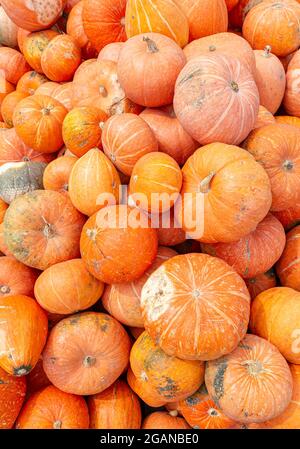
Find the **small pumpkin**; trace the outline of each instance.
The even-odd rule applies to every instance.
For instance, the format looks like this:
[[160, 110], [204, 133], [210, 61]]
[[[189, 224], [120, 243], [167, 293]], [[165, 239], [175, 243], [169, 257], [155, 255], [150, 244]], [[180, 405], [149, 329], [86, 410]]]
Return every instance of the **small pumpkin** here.
[[[7, 47], [0, 47], [0, 70], [1, 74], [4, 74], [5, 78], [8, 82], [16, 85], [22, 75], [30, 69], [23, 55], [18, 51], [14, 49]], [[3, 2], [1, 2], [1, 3], [3, 7]]]
[[1, 115], [4, 121], [8, 127], [12, 128], [13, 126], [13, 114], [16, 107], [20, 101], [28, 96], [29, 94], [17, 90], [13, 92], [12, 92], [7, 95], [6, 95], [1, 104]]
[[290, 116], [300, 117], [300, 105], [298, 91], [299, 93], [299, 85], [300, 79], [299, 75], [300, 61], [300, 51], [296, 51], [288, 66], [286, 74], [286, 87], [284, 99], [283, 104], [286, 111]]
[[282, 286], [289, 287], [300, 291], [300, 281], [299, 277], [300, 269], [299, 259], [300, 245], [300, 226], [298, 225], [288, 232], [287, 236], [286, 245], [283, 252], [282, 256], [278, 262], [276, 267], [276, 271], [279, 277]]
[[185, 420], [181, 417], [174, 416], [170, 413], [162, 411], [159, 411], [150, 413], [143, 421], [142, 429], [190, 429], [190, 427]]
[[151, 386], [148, 382], [144, 382], [141, 378], [136, 377], [129, 366], [127, 373], [127, 381], [132, 390], [139, 396], [139, 398], [149, 406], [152, 407], [160, 407], [165, 405], [165, 401], [161, 396], [156, 390], [155, 388]]
[[0, 45], [5, 46], [13, 48], [17, 46], [17, 32], [18, 28], [16, 25], [10, 18], [6, 13], [2, 6], [0, 8], [0, 22], [1, 26], [0, 37]]
[[0, 367], [0, 429], [11, 429], [20, 411], [25, 398], [26, 388], [26, 382], [25, 377], [19, 377], [13, 376], [9, 374], [4, 370]]
[[21, 48], [19, 42], [19, 46], [26, 60], [31, 67], [37, 72], [42, 74], [43, 72], [41, 61], [42, 54], [45, 49], [51, 40], [57, 36], [59, 36], [57, 32], [51, 29], [47, 30], [31, 33], [27, 34], [24, 38]]
[[77, 159], [71, 156], [66, 156], [58, 158], [49, 163], [46, 167], [43, 174], [43, 185], [46, 190], [54, 190], [63, 193], [68, 192], [69, 177], [73, 167]]
[[275, 271], [272, 267], [271, 269], [266, 272], [267, 273], [262, 273], [254, 277], [245, 280], [246, 284], [252, 300], [254, 300], [258, 295], [264, 291], [274, 287], [276, 287], [277, 283], [276, 278]]
[[28, 296], [32, 296], [34, 289], [34, 285], [38, 275], [35, 270], [31, 268], [26, 266], [12, 257], [5, 256], [0, 258], [0, 298], [8, 296], [23, 295]]
[[257, 119], [255, 124], [254, 129], [257, 129], [270, 124], [275, 124], [277, 120], [276, 119], [271, 112], [268, 111], [264, 106], [260, 105], [258, 114]]
[[48, 81], [46, 77], [39, 73], [35, 71], [29, 71], [24, 74], [19, 80], [16, 89], [21, 92], [25, 93], [29, 95], [33, 95], [38, 88], [40, 86], [44, 83]]

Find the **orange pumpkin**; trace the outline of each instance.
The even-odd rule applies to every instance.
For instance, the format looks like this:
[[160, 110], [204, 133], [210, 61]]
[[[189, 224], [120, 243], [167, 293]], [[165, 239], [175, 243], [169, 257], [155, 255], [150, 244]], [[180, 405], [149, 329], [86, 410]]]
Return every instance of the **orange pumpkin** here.
[[22, 295], [29, 296], [33, 296], [34, 285], [38, 275], [33, 269], [24, 265], [12, 257], [0, 257], [0, 298], [7, 296]]
[[8, 203], [7, 205], [0, 197], [0, 223], [2, 223], [4, 219], [5, 213], [8, 207]]
[[68, 317], [62, 320], [51, 330], [43, 355], [43, 365], [47, 376], [54, 386], [68, 393], [90, 395], [102, 392], [116, 381], [128, 364], [130, 345], [129, 337], [123, 327], [113, 318], [106, 314], [91, 312], [87, 312]]
[[123, 380], [118, 380], [107, 389], [102, 392], [88, 398], [88, 403], [90, 418], [90, 428], [95, 429], [139, 429], [141, 426], [141, 408], [138, 398]]
[[289, 208], [281, 211], [275, 212], [274, 214], [279, 220], [281, 222], [287, 232], [288, 231], [300, 223], [300, 201]]
[[275, 287], [259, 294], [252, 303], [250, 325], [251, 332], [267, 340], [276, 346], [288, 362], [300, 364], [300, 332], [299, 328], [300, 310], [300, 293], [288, 287]]
[[165, 261], [178, 254], [174, 250], [167, 248], [159, 247], [156, 257], [152, 264], [139, 279], [130, 283], [123, 283], [110, 285], [106, 286], [102, 299], [102, 303], [106, 311], [120, 322], [128, 326], [137, 327], [142, 328], [144, 323], [140, 304], [141, 291], [144, 284], [151, 274]]
[[113, 61], [117, 63], [120, 55], [120, 53], [124, 45], [123, 42], [115, 42], [108, 44], [104, 47], [102, 49], [99, 53], [97, 59], [100, 60], [109, 60]]
[[182, 207], [175, 208], [175, 216], [185, 231], [204, 243], [229, 242], [235, 242], [255, 230], [258, 224], [268, 213], [272, 200], [270, 182], [266, 172], [254, 159], [248, 152], [237, 147], [225, 145], [220, 143], [216, 143], [199, 148], [188, 160], [182, 169], [183, 177], [183, 184], [181, 192], [182, 200]]
[[[136, 162], [143, 156], [148, 153], [158, 151], [158, 144], [155, 136], [148, 124], [135, 114], [128, 113], [110, 117], [103, 127], [103, 133], [102, 137], [103, 151], [116, 167], [118, 170], [127, 175], [131, 175]], [[71, 145], [65, 144], [70, 148]]]
[[190, 429], [190, 427], [185, 420], [181, 417], [174, 416], [170, 413], [162, 411], [158, 411], [150, 414], [145, 418], [143, 422], [142, 429]]
[[[46, 341], [48, 329], [47, 322], [47, 318], [45, 313], [35, 300], [27, 296], [19, 295], [0, 297], [0, 329], [2, 337], [2, 350], [0, 356], [0, 367], [4, 369], [7, 373], [17, 376], [23, 376], [29, 373], [34, 367], [37, 362]], [[19, 332], [16, 332], [16, 322], [18, 327]]]
[[138, 210], [124, 205], [118, 205], [105, 208], [88, 219], [82, 231], [80, 246], [82, 258], [91, 274], [98, 279], [108, 284], [130, 282], [139, 278], [150, 266], [156, 257], [157, 251], [157, 235], [156, 230], [149, 227], [148, 217]]
[[72, 205], [69, 199], [64, 195], [58, 192], [47, 190], [48, 191], [38, 190], [24, 194], [16, 198], [6, 212], [4, 220], [4, 234], [5, 242], [10, 250], [16, 258], [27, 265], [37, 269], [44, 270], [50, 266], [63, 261], [75, 258], [79, 256], [79, 240], [82, 227], [85, 219]]
[[193, 360], [182, 360], [176, 357], [169, 356], [161, 349], [155, 343], [150, 337], [148, 333], [144, 332], [135, 342], [132, 347], [130, 355], [130, 364], [133, 374], [142, 382], [150, 385], [158, 394], [164, 402], [172, 402], [186, 398], [197, 390], [203, 382], [204, 376], [204, 363]]
[[210, 396], [217, 405], [228, 417], [242, 423], [260, 423], [280, 415], [288, 405], [292, 396], [293, 381], [288, 364], [277, 348], [267, 341], [254, 335], [247, 334], [235, 350], [219, 359], [206, 363], [205, 382]]
[[270, 269], [265, 273], [260, 274], [255, 277], [251, 278], [245, 280], [246, 284], [252, 300], [254, 300], [258, 294], [259, 295], [262, 292], [271, 288], [276, 287], [277, 284], [276, 277], [274, 269]]
[[159, 216], [159, 227], [157, 228], [158, 238], [159, 245], [164, 246], [174, 246], [185, 242], [186, 238], [186, 234], [176, 221], [174, 215], [174, 209], [172, 209]]
[[[32, 371], [26, 376], [27, 392], [27, 397], [28, 397], [34, 393], [50, 385], [50, 382], [45, 373], [43, 367], [43, 363], [42, 356], [40, 356], [38, 361]], [[50, 318], [48, 315], [48, 320], [49, 320], [48, 324], [50, 325]]]
[[45, 153], [49, 153], [57, 151], [63, 145], [62, 132], [62, 123], [67, 111], [65, 107], [55, 99], [45, 95], [35, 95], [26, 98], [19, 102], [14, 111], [13, 118], [13, 123], [17, 134], [24, 142], [27, 145], [38, 151]]
[[51, 29], [50, 30], [38, 31], [39, 32], [30, 33], [24, 37], [21, 50], [25, 58], [28, 63], [35, 71], [39, 73], [43, 73], [41, 62], [42, 53], [48, 45], [51, 40], [59, 34], [55, 31]]
[[16, 107], [20, 101], [28, 96], [29, 94], [17, 90], [13, 92], [12, 92], [7, 95], [6, 95], [1, 104], [1, 115], [4, 121], [8, 127], [12, 128], [13, 126], [13, 114]]
[[4, 10], [2, 6], [0, 8], [0, 22], [1, 26], [0, 39], [0, 44], [1, 46], [5, 46], [13, 48], [17, 46], [17, 32], [18, 28], [15, 24], [9, 17]]
[[26, 390], [26, 382], [25, 377], [18, 377], [12, 376], [5, 371], [0, 367], [0, 429], [10, 429], [12, 428], [21, 408], [24, 401]]
[[291, 116], [274, 116], [276, 123], [281, 124], [288, 124], [300, 128], [300, 119], [299, 117]]
[[76, 208], [84, 214], [90, 216], [108, 204], [115, 204], [119, 202], [120, 188], [120, 180], [116, 169], [104, 153], [96, 148], [90, 150], [83, 156], [74, 163], [69, 179], [69, 193], [71, 201]]
[[101, 141], [102, 129], [104, 128], [104, 124], [108, 117], [106, 113], [96, 107], [91, 106], [87, 107], [80, 107], [72, 109], [66, 116], [63, 123], [62, 133], [64, 142], [67, 148], [74, 154], [79, 157], [83, 156], [85, 154], [91, 149], [95, 147], [101, 148]]
[[33, 394], [26, 402], [17, 420], [16, 425], [16, 429], [84, 429], [89, 428], [89, 418], [88, 409], [84, 398], [71, 394], [66, 393], [51, 385]]
[[76, 161], [76, 158], [71, 156], [64, 156], [66, 157], [56, 159], [49, 163], [46, 167], [43, 174], [43, 185], [46, 190], [54, 190], [63, 193], [67, 192], [68, 190], [69, 177], [72, 169]]
[[265, 107], [260, 105], [258, 114], [257, 119], [255, 124], [254, 129], [257, 129], [267, 125], [276, 123], [277, 120], [276, 119], [271, 112], [268, 111]]
[[300, 291], [300, 281], [299, 277], [300, 269], [299, 257], [300, 251], [300, 226], [297, 226], [288, 232], [287, 236], [286, 245], [284, 250], [282, 256], [278, 262], [276, 268], [277, 273], [280, 279], [281, 285], [295, 289]]
[[[189, 360], [209, 360], [217, 358], [234, 350], [247, 331], [250, 309], [250, 296], [243, 279], [222, 260], [208, 255], [192, 253], [173, 257], [162, 264], [149, 278], [142, 289], [141, 300], [145, 328], [151, 336], [167, 354]], [[156, 313], [159, 307], [160, 314]]]
[[300, 117], [300, 112], [299, 89], [300, 78], [299, 74], [300, 62], [300, 51], [297, 51], [292, 58], [288, 66], [286, 77], [286, 89], [283, 104], [285, 109], [288, 114], [293, 116]]
[[46, 95], [52, 97], [53, 95], [53, 94], [57, 88], [64, 85], [65, 84], [61, 84], [51, 81], [46, 81], [48, 82], [41, 84], [43, 85], [39, 86], [35, 92], [35, 94], [40, 95]]
[[269, 176], [272, 192], [272, 203], [271, 210], [278, 211], [286, 209], [294, 205], [300, 198], [300, 153], [299, 149], [300, 143], [300, 130], [293, 126], [287, 125], [273, 124], [254, 130], [245, 141], [244, 146], [264, 168]]
[[19, 80], [17, 86], [17, 91], [19, 91], [25, 93], [29, 95], [33, 95], [38, 87], [40, 86], [44, 83], [48, 81], [46, 77], [40, 74], [35, 71], [29, 71], [24, 74]]
[[175, 41], [180, 47], [184, 47], [188, 43], [189, 35], [189, 24], [188, 19], [181, 7], [183, 2], [180, 3], [180, 8], [173, 0], [156, 0], [154, 5], [151, 0], [145, 0], [141, 3], [136, 0], [128, 0], [127, 3], [125, 19], [125, 26], [127, 37], [129, 38], [142, 33], [148, 33], [150, 32], [159, 33], [168, 37]]
[[269, 270], [278, 260], [282, 254], [285, 246], [286, 240], [284, 229], [281, 223], [273, 215], [269, 214], [258, 225], [254, 231], [236, 242], [228, 243], [204, 244], [201, 245], [203, 252], [222, 259], [235, 269], [243, 278], [252, 278]]
[[165, 405], [165, 401], [157, 391], [154, 387], [152, 387], [150, 383], [144, 381], [140, 378], [136, 377], [129, 366], [127, 374], [127, 381], [132, 390], [138, 395], [141, 400], [151, 407], [160, 407]]
[[[185, 55], [178, 45], [170, 38], [157, 33], [146, 33], [132, 38], [125, 42], [120, 54], [118, 62], [118, 77], [121, 85], [127, 97], [134, 102], [143, 106], [150, 107], [158, 107], [172, 103], [174, 92], [175, 82], [186, 61]], [[127, 76], [130, 72], [130, 77]]]
[[[7, 47], [0, 47], [0, 73], [2, 78], [3, 74], [7, 82], [14, 84], [17, 84], [22, 75], [30, 69], [23, 55], [18, 51], [14, 49]], [[3, 5], [3, 1], [1, 4]]]
[[252, 7], [246, 17], [243, 26], [243, 35], [249, 42], [253, 49], [264, 49], [266, 45], [270, 45], [273, 53], [277, 56], [285, 56], [297, 49], [300, 44], [299, 24], [300, 16], [300, 5], [293, 0], [265, 0]]
[[68, 35], [70, 35], [75, 41], [77, 45], [81, 48], [82, 54], [86, 54], [90, 58], [98, 54], [96, 50], [92, 46], [88, 39], [83, 27], [83, 21], [82, 16], [84, 1], [80, 0], [72, 9], [68, 16], [66, 30]]
[[[253, 77], [244, 65], [236, 58], [220, 54], [218, 55], [209, 55], [191, 59], [180, 73], [177, 79], [175, 88], [174, 105], [175, 112], [179, 120], [188, 133], [196, 140], [204, 145], [213, 142], [222, 142], [230, 144], [239, 144], [244, 140], [255, 125], [259, 107], [259, 94]], [[205, 110], [205, 120], [202, 118]]]

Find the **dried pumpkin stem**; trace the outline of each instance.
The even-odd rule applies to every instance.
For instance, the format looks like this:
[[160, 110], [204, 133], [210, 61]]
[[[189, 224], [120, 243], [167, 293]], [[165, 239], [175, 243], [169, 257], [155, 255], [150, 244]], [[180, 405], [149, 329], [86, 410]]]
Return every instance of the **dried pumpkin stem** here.
[[238, 92], [239, 91], [239, 87], [237, 83], [234, 81], [233, 80], [230, 84], [231, 87], [234, 92]]
[[108, 94], [107, 90], [104, 85], [100, 85], [99, 88], [99, 92], [103, 97], [107, 97]]
[[8, 294], [10, 291], [10, 287], [6, 285], [1, 285], [0, 288], [0, 293], [4, 294]]
[[55, 429], [61, 429], [62, 425], [62, 421], [60, 420], [56, 420], [55, 422], [54, 420], [53, 427]]
[[294, 167], [294, 165], [292, 161], [288, 160], [286, 160], [283, 164], [283, 169], [287, 171], [289, 171], [293, 169]]
[[210, 185], [212, 180], [215, 175], [215, 172], [211, 172], [210, 174], [203, 179], [200, 183], [200, 192], [203, 193], [208, 193], [210, 189]]
[[269, 57], [272, 49], [273, 48], [269, 45], [267, 45], [264, 49], [264, 55], [265, 57]]
[[96, 361], [96, 358], [92, 356], [85, 356], [83, 361], [83, 365], [86, 367], [90, 367], [94, 365], [95, 365]]
[[152, 53], [160, 52], [156, 44], [153, 40], [146, 36], [144, 36], [143, 39], [143, 41], [147, 43], [148, 50]]

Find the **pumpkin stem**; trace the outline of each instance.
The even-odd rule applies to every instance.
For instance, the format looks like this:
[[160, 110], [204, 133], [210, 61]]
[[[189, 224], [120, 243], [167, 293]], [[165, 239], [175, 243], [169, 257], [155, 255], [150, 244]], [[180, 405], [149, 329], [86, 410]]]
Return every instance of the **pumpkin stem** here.
[[267, 45], [264, 49], [264, 55], [265, 57], [269, 57], [272, 49], [273, 48], [269, 45]]
[[292, 161], [288, 160], [286, 160], [283, 164], [283, 169], [287, 171], [289, 171], [293, 169], [294, 167], [294, 165]]
[[216, 51], [216, 46], [214, 45], [210, 45], [209, 48], [210, 53], [211, 52]]
[[96, 361], [96, 358], [92, 356], [85, 356], [83, 361], [83, 365], [86, 367], [90, 367], [94, 365], [95, 365]]
[[173, 417], [177, 417], [178, 415], [178, 411], [176, 410], [170, 410], [169, 413], [169, 415]]
[[9, 293], [10, 291], [10, 287], [6, 285], [1, 285], [0, 288], [0, 293], [5, 294]]
[[215, 172], [211, 172], [210, 174], [203, 179], [200, 183], [200, 192], [203, 193], [208, 193], [210, 189], [210, 185], [212, 180], [215, 175]]
[[237, 83], [234, 81], [233, 80], [230, 84], [231, 87], [234, 92], [238, 92], [239, 91], [239, 87]]
[[106, 122], [101, 121], [100, 123], [99, 121], [99, 126], [101, 130], [103, 130], [105, 123]]
[[211, 416], [218, 416], [218, 413], [216, 409], [212, 408], [211, 407], [208, 411], [208, 415]]
[[56, 429], [61, 429], [62, 425], [62, 421], [61, 420], [57, 420], [53, 422], [53, 428]]
[[68, 184], [64, 184], [62, 188], [64, 191], [68, 191], [69, 189], [69, 188]]
[[87, 237], [94, 241], [96, 240], [97, 233], [96, 229], [87, 229], [86, 232]]
[[99, 92], [103, 97], [107, 97], [108, 93], [106, 88], [104, 87], [106, 86], [100, 85], [99, 88]]
[[52, 225], [47, 222], [46, 222], [44, 227], [43, 229], [43, 233], [46, 238], [49, 239], [53, 238], [55, 235], [54, 229], [53, 229]]
[[41, 111], [43, 115], [50, 115], [50, 109], [48, 108], [43, 108]]
[[263, 366], [261, 362], [257, 360], [247, 360], [241, 363], [242, 366], [246, 366], [249, 374], [252, 376], [256, 376], [262, 372], [263, 370]]
[[22, 376], [26, 375], [31, 371], [32, 367], [31, 365], [21, 365], [20, 367], [16, 368], [13, 369], [13, 375], [16, 376]]
[[147, 45], [149, 52], [154, 53], [159, 52], [159, 50], [155, 42], [148, 37], [146, 36], [144, 36], [143, 39], [143, 41], [147, 43]]
[[125, 21], [125, 17], [122, 17], [120, 21], [122, 27], [123, 26], [124, 27], [126, 22]]

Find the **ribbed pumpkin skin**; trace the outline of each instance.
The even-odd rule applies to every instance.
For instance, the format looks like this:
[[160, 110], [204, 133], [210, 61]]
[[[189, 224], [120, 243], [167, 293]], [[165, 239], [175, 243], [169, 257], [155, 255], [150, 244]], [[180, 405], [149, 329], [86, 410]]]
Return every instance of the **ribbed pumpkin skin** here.
[[133, 374], [141, 381], [152, 386], [164, 402], [172, 402], [186, 398], [197, 390], [203, 382], [204, 376], [204, 365], [202, 362], [193, 360], [184, 360], [168, 355], [154, 343], [147, 332], [144, 332], [135, 342], [132, 347], [130, 355], [130, 364]]
[[[130, 282], [139, 278], [149, 268], [156, 256], [157, 252], [157, 231], [148, 226], [148, 217], [144, 215], [136, 209], [131, 208], [125, 205], [117, 205], [108, 207], [89, 218], [82, 231], [80, 244], [81, 256], [92, 275], [108, 284]], [[141, 226], [136, 226], [136, 222], [130, 223], [131, 219], [135, 219], [136, 217]], [[128, 222], [128, 227], [124, 226]]]
[[85, 1], [81, 0], [74, 6], [68, 16], [66, 28], [67, 34], [73, 38], [78, 46], [81, 48], [82, 54], [86, 54], [87, 56], [92, 57], [97, 54], [96, 50], [92, 46], [87, 37], [83, 27], [83, 22], [82, 15], [84, 2]]
[[47, 78], [43, 75], [35, 71], [29, 71], [24, 74], [19, 80], [16, 89], [21, 92], [26, 93], [30, 95], [33, 95], [38, 87], [42, 85], [43, 83], [48, 82]]
[[73, 167], [77, 159], [76, 157], [68, 156], [64, 156], [56, 159], [49, 163], [46, 168], [43, 175], [43, 185], [46, 190], [54, 190], [59, 192], [64, 193], [68, 192], [69, 177]]
[[272, 124], [253, 131], [246, 140], [243, 145], [265, 169], [269, 177], [272, 191], [272, 200], [271, 211], [278, 211], [286, 209], [292, 206], [299, 201], [300, 195], [300, 129], [290, 125]]
[[300, 293], [290, 288], [284, 287], [275, 287], [259, 294], [252, 303], [251, 311], [250, 326], [251, 332], [269, 341], [278, 348], [281, 353], [288, 362], [300, 364], [300, 358], [299, 352], [300, 342], [299, 322], [300, 316]]
[[278, 260], [282, 254], [285, 246], [286, 240], [284, 229], [281, 223], [273, 215], [269, 214], [259, 223], [255, 231], [236, 242], [230, 243], [201, 244], [203, 252], [222, 259], [235, 269], [243, 278], [251, 278], [263, 273], [270, 269]]
[[1, 115], [4, 121], [9, 128], [13, 128], [13, 114], [15, 109], [19, 102], [28, 96], [29, 94], [16, 90], [16, 91], [9, 93], [3, 100], [1, 104]]
[[85, 219], [72, 205], [67, 196], [55, 191], [51, 191], [35, 190], [37, 191], [27, 193], [15, 199], [6, 212], [4, 222], [4, 236], [5, 242], [10, 250], [16, 258], [27, 265], [40, 270], [44, 270], [54, 264], [70, 259], [75, 258], [79, 256], [79, 241], [80, 235]]
[[168, 412], [158, 411], [159, 412], [154, 412], [149, 415], [145, 418], [143, 422], [142, 429], [190, 429], [190, 427], [182, 417], [172, 416]]
[[178, 254], [170, 248], [160, 247], [158, 249], [157, 255], [152, 264], [139, 279], [130, 283], [125, 283], [109, 285], [106, 286], [102, 299], [103, 306], [108, 312], [111, 315], [120, 322], [128, 326], [142, 328], [144, 324], [142, 314], [140, 303], [140, 298], [143, 285], [152, 273], [166, 260]]
[[275, 271], [274, 269], [270, 269], [265, 273], [260, 274], [254, 277], [247, 279], [245, 279], [246, 284], [252, 300], [254, 300], [259, 294], [268, 289], [276, 287], [277, 283], [276, 278]]
[[293, 381], [289, 367], [286, 361], [275, 346], [263, 339], [254, 335], [247, 334], [234, 351], [220, 359], [208, 362], [206, 366], [205, 377], [205, 382], [210, 396], [221, 410], [230, 418], [243, 423], [260, 423], [280, 415], [288, 405], [292, 396]]
[[298, 92], [299, 88], [300, 78], [299, 74], [300, 62], [300, 51], [297, 51], [294, 55], [289, 64], [287, 69], [286, 76], [286, 89], [283, 104], [286, 111], [289, 115], [293, 116], [300, 117], [300, 104]]
[[[209, 55], [222, 54], [226, 56], [233, 56], [240, 60], [254, 76], [255, 74], [255, 57], [252, 48], [246, 40], [236, 34], [229, 32], [224, 32], [215, 34], [191, 41], [184, 49], [184, 53], [188, 61], [193, 58], [205, 55]], [[234, 47], [234, 53], [232, 50]]]
[[117, 380], [112, 386], [100, 393], [89, 397], [88, 399], [88, 403], [90, 418], [90, 428], [95, 429], [139, 429], [141, 426], [141, 409], [138, 397], [133, 392], [127, 384], [127, 383], [122, 380]]
[[128, 0], [127, 3], [125, 19], [125, 26], [127, 37], [130, 38], [133, 36], [144, 33], [153, 32], [162, 34], [174, 40], [180, 47], [184, 47], [188, 43], [189, 35], [189, 26], [188, 19], [182, 9], [172, 0], [144, 0], [142, 3], [137, 0]]
[[7, 256], [14, 258], [13, 254], [10, 252], [4, 240], [4, 225], [2, 222], [0, 225], [0, 252]]
[[151, 386], [149, 382], [145, 382], [140, 378], [136, 377], [129, 366], [127, 373], [127, 381], [130, 387], [138, 396], [141, 400], [151, 407], [159, 407], [164, 406], [166, 402], [156, 390], [155, 388]]
[[276, 123], [276, 119], [271, 112], [268, 111], [264, 106], [260, 105], [258, 114], [257, 119], [255, 124], [254, 129], [257, 129], [270, 124], [274, 124]]
[[53, 30], [43, 30], [45, 31], [40, 31], [28, 34], [24, 39], [21, 50], [25, 58], [28, 63], [35, 71], [39, 73], [43, 73], [42, 65], [41, 64], [41, 60], [42, 54], [45, 49], [49, 43], [54, 37], [58, 36], [57, 32]]
[[244, 65], [236, 58], [219, 54], [215, 55], [200, 56], [189, 61], [180, 73], [176, 82], [174, 100], [174, 108], [176, 115], [183, 126], [192, 137], [203, 145], [215, 142], [221, 142], [229, 144], [240, 144], [254, 127], [259, 109], [259, 94], [253, 77]]
[[278, 275], [280, 279], [281, 285], [295, 289], [300, 291], [300, 281], [299, 277], [300, 271], [300, 263], [299, 259], [300, 253], [300, 226], [297, 226], [287, 233], [287, 238], [286, 245], [282, 255], [276, 266], [276, 270]]
[[300, 14], [300, 6], [293, 0], [286, 0], [282, 1], [276, 0], [264, 0], [252, 8], [246, 17], [243, 26], [243, 35], [249, 42], [253, 49], [263, 49], [267, 45], [271, 45], [273, 53], [277, 56], [285, 56], [297, 49], [300, 44], [299, 26]]
[[38, 275], [36, 271], [31, 268], [26, 266], [12, 257], [0, 257], [0, 298], [7, 296], [18, 295], [33, 296], [34, 285]]
[[295, 116], [274, 116], [276, 123], [281, 124], [288, 124], [300, 128], [300, 118]]
[[[250, 297], [243, 279], [223, 261], [208, 255], [192, 253], [184, 255], [176, 256], [165, 262], [149, 277], [142, 290], [141, 301], [145, 328], [151, 336], [167, 354], [189, 360], [211, 360], [233, 351], [244, 336], [248, 325], [250, 309]], [[155, 312], [162, 303], [164, 308], [159, 315]]]
[[0, 367], [0, 429], [11, 429], [13, 426], [22, 406], [25, 397], [26, 389], [26, 381], [24, 376], [20, 377], [12, 376], [5, 371]]
[[[0, 47], [0, 70], [3, 70], [5, 78], [8, 82], [16, 85], [22, 75], [30, 69], [23, 55], [18, 51], [14, 49], [7, 47]], [[3, 7], [3, 1], [2, 4]]]
[[123, 327], [113, 318], [106, 314], [91, 312], [87, 312], [68, 317], [58, 322], [51, 331], [43, 353], [43, 364], [45, 372], [50, 381], [59, 389], [68, 393], [86, 395], [90, 395], [102, 392], [116, 381], [128, 364], [130, 345], [129, 337]]
[[[0, 367], [4, 369], [7, 373], [17, 376], [22, 376], [29, 373], [34, 367], [38, 360], [46, 341], [48, 329], [48, 321], [45, 313], [34, 299], [21, 295], [14, 295], [0, 298], [0, 329], [3, 340], [2, 343], [2, 351], [0, 357]], [[16, 323], [18, 323], [18, 334], [15, 330]]]
[[89, 428], [89, 418], [88, 409], [84, 398], [63, 392], [51, 385], [29, 396], [17, 420], [16, 425], [16, 429], [85, 429]]
[[276, 212], [273, 214], [277, 217], [284, 227], [286, 231], [288, 231], [294, 227], [300, 224], [300, 201], [289, 208], [281, 211]]

